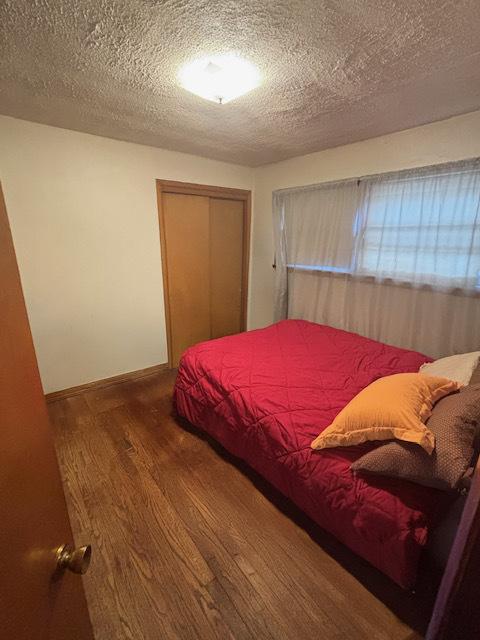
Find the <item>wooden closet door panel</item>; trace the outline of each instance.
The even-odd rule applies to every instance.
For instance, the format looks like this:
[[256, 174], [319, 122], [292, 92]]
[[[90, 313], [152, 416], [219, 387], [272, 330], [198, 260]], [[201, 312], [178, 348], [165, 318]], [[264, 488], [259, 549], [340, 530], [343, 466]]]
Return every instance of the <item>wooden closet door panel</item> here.
[[210, 292], [211, 334], [213, 338], [240, 332], [243, 328], [242, 323], [242, 287], [244, 236], [244, 202], [237, 200], [210, 198]]
[[164, 193], [162, 199], [165, 238], [164, 247], [166, 254], [168, 296], [170, 311], [171, 359], [172, 366], [178, 366], [179, 360], [185, 349], [197, 343], [211, 338], [209, 293], [210, 287], [209, 262], [209, 198], [202, 196]]

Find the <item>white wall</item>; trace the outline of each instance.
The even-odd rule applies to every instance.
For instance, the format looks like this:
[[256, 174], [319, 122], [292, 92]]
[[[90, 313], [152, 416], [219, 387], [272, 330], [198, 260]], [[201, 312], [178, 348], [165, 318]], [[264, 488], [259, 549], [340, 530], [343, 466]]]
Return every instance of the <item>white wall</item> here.
[[0, 116], [0, 174], [13, 234], [44, 390], [49, 392], [165, 362], [167, 355], [155, 179], [161, 178], [248, 189], [253, 187], [253, 171], [248, 168], [169, 151], [117, 141]]
[[267, 165], [256, 170], [255, 177], [254, 209], [255, 213], [252, 236], [251, 274], [249, 328], [260, 327], [271, 323], [273, 318], [273, 271], [271, 266], [273, 257], [272, 218], [272, 192], [277, 189], [323, 182], [451, 161], [480, 156], [480, 110], [466, 115], [384, 136], [295, 158], [275, 164]]
[[155, 179], [160, 178], [252, 189], [255, 184], [254, 195], [249, 305], [249, 328], [260, 327], [273, 321], [273, 250], [271, 200], [272, 190], [480, 156], [480, 111], [425, 126], [252, 169], [192, 156], [55, 128], [0, 116], [0, 171], [45, 392], [49, 392], [157, 364], [167, 360]]

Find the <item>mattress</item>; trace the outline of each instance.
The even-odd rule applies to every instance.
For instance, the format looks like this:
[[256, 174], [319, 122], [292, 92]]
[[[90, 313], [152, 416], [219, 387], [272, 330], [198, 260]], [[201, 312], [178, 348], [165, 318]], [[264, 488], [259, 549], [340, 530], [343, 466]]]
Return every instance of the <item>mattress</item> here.
[[379, 377], [401, 372], [415, 372], [429, 358], [419, 353], [394, 347], [347, 332], [302, 320], [286, 320], [265, 328], [198, 344], [185, 352], [181, 360], [174, 391], [176, 411], [191, 423], [217, 440], [230, 452], [245, 461], [326, 530], [401, 586], [407, 589], [414, 584], [421, 551], [426, 544], [429, 528], [433, 526], [445, 502], [445, 493], [398, 479], [378, 478], [366, 480], [352, 474], [350, 464], [376, 444], [314, 451], [310, 447], [311, 442], [358, 392]]

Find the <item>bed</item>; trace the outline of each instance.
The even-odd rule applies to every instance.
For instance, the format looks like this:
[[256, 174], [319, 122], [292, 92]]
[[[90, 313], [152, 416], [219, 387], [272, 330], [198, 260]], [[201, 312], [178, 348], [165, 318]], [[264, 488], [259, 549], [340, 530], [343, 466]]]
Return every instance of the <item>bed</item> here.
[[301, 320], [286, 320], [265, 328], [202, 343], [188, 349], [181, 359], [174, 392], [176, 411], [193, 425], [209, 434], [231, 453], [245, 461], [306, 513], [324, 529], [404, 588], [411, 588], [415, 582], [420, 553], [426, 544], [429, 530], [435, 523], [445, 505], [446, 493], [409, 482], [385, 478], [366, 480], [352, 475], [350, 464], [376, 444], [371, 443], [352, 447], [313, 451], [309, 444], [360, 390], [379, 377], [400, 372], [416, 372], [428, 358], [420, 353], [397, 348], [337, 329]]

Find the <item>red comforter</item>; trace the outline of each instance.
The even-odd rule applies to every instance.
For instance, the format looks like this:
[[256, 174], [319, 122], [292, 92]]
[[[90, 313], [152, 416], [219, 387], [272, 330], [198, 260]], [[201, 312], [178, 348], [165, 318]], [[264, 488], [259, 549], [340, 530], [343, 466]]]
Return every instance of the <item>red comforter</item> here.
[[186, 351], [181, 361], [175, 388], [175, 400], [178, 413], [219, 441], [227, 450], [244, 460], [294, 502], [322, 527], [406, 589], [414, 583], [420, 553], [426, 542], [428, 528], [443, 500], [440, 492], [411, 483], [385, 478], [367, 481], [352, 475], [349, 464], [366, 452], [371, 445], [315, 451], [310, 448], [310, 443], [360, 390], [379, 377], [399, 372], [415, 372], [428, 358], [418, 353], [393, 347], [333, 328], [299, 320], [286, 320], [265, 328], [198, 344]]

